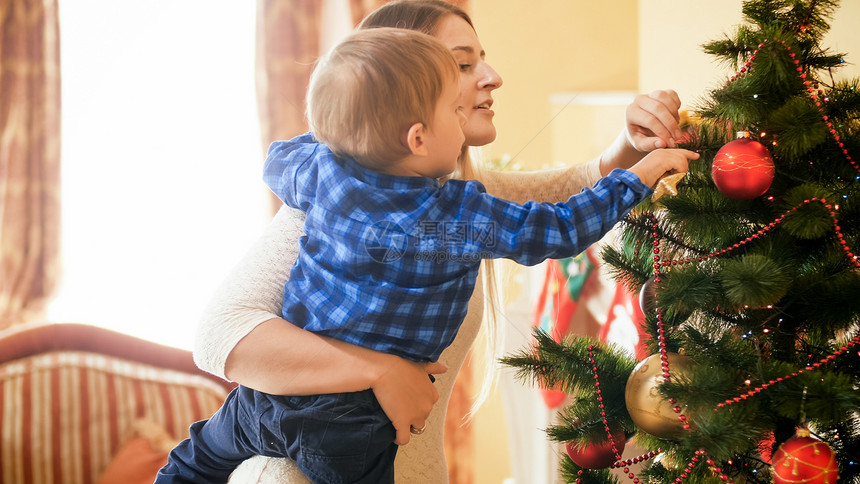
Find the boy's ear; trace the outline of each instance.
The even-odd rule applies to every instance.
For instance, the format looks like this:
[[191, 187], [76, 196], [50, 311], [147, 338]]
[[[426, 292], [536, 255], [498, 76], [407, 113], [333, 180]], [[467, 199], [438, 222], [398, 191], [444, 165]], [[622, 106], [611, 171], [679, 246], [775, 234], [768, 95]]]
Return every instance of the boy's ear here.
[[411, 125], [407, 133], [406, 144], [412, 154], [426, 156], [427, 154], [427, 147], [424, 139], [425, 131], [425, 126], [421, 123], [416, 123]]

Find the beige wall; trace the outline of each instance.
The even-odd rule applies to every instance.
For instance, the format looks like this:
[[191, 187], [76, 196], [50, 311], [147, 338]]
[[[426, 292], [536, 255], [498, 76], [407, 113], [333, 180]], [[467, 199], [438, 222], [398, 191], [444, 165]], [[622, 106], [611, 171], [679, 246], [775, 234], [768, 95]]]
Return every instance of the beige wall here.
[[599, 2], [580, 0], [471, 0], [471, 11], [477, 32], [487, 53], [487, 58], [504, 79], [504, 86], [494, 94], [498, 139], [483, 150], [488, 159], [510, 155], [525, 168], [537, 168], [554, 163], [550, 128], [553, 117], [558, 113], [549, 103], [550, 96], [557, 92], [582, 91], [637, 90], [638, 81], [638, 23], [637, 0], [606, 0]]
[[[606, 0], [599, 2], [580, 0], [471, 0], [471, 13], [489, 61], [504, 78], [504, 86], [494, 94], [498, 140], [484, 149], [486, 159], [514, 156], [523, 169], [536, 169], [562, 162], [581, 162], [593, 156], [621, 130], [624, 109], [613, 105], [596, 113], [592, 107], [566, 104], [564, 96], [572, 93], [618, 91], [648, 92], [657, 89], [676, 89], [687, 106], [705, 91], [720, 84], [727, 72], [701, 51], [701, 44], [719, 37], [741, 21], [740, 0]], [[497, 393], [476, 417], [474, 423], [477, 434], [476, 484], [499, 484], [511, 474], [503, 408]], [[851, 63], [841, 71], [843, 77], [860, 77], [860, 38], [855, 19], [860, 18], [860, 0], [844, 0], [824, 45], [848, 54], [846, 61]], [[587, 132], [580, 119], [587, 116], [599, 122], [600, 126]]]
[[[640, 0], [640, 11], [639, 28], [642, 34], [639, 46], [640, 61], [639, 68], [640, 91], [645, 92], [655, 89], [670, 87], [677, 91], [685, 104], [690, 105], [698, 98], [733, 74], [721, 64], [717, 64], [712, 56], [704, 54], [700, 46], [707, 41], [718, 39], [742, 22], [741, 0]], [[823, 41], [823, 46], [831, 48], [835, 52], [848, 53], [846, 60], [850, 64], [841, 69], [840, 77], [859, 77], [860, 73], [857, 64], [860, 60], [860, 36], [858, 32], [856, 19], [860, 18], [860, 0], [843, 0], [842, 5], [831, 24], [831, 29]]]

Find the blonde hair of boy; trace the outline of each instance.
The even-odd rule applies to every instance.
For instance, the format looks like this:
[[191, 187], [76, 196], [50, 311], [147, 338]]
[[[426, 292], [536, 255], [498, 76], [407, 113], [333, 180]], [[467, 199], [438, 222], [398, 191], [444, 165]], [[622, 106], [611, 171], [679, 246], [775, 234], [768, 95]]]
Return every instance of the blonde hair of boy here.
[[354, 158], [359, 163], [370, 168], [382, 168], [409, 155], [410, 151], [405, 142], [408, 129], [417, 122], [430, 129], [437, 103], [447, 82], [457, 83], [459, 79], [458, 66], [451, 52], [436, 39], [422, 32], [393, 28], [379, 28], [356, 31], [333, 48], [319, 63], [311, 75], [307, 96], [307, 119], [316, 138], [327, 145], [339, 156]]

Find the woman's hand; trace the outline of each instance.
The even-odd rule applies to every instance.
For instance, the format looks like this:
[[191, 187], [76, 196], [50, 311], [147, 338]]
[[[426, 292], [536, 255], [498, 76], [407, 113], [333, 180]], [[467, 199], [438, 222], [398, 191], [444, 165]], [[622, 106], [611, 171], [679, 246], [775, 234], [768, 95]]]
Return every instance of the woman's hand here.
[[627, 138], [632, 147], [641, 152], [647, 152], [660, 148], [675, 147], [675, 140], [681, 138], [683, 134], [679, 126], [679, 110], [682, 104], [676, 92], [672, 90], [658, 90], [645, 95], [638, 95], [628, 107], [625, 114]]
[[383, 355], [387, 363], [382, 367], [387, 368], [372, 383], [371, 387], [382, 409], [392, 422], [396, 430], [395, 444], [404, 445], [409, 442], [411, 435], [411, 427], [419, 429], [424, 427], [429, 414], [439, 397], [438, 392], [430, 378], [429, 374], [440, 374], [447, 371], [447, 367], [440, 363], [417, 363], [392, 355]]
[[638, 95], [627, 108], [625, 113], [626, 125], [624, 130], [613, 143], [600, 155], [599, 168], [601, 176], [606, 176], [615, 168], [628, 169], [637, 163], [648, 153], [655, 149], [676, 146], [676, 139], [680, 139], [683, 135], [679, 125], [680, 100], [676, 92], [671, 90], [658, 90], [645, 95]]

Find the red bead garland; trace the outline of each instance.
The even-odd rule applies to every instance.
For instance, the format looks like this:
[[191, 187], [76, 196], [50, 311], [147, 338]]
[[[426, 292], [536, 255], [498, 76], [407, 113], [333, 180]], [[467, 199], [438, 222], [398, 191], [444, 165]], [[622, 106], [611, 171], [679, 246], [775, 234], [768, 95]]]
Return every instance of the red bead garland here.
[[[655, 294], [657, 316], [658, 336], [658, 345], [660, 349], [661, 359], [661, 367], [664, 379], [668, 382], [671, 377], [668, 360], [668, 353], [665, 336], [665, 326], [662, 309], [659, 304], [659, 300]], [[656, 218], [653, 214], [649, 214], [652, 224], [652, 241], [654, 257], [654, 278], [655, 282], [660, 282], [661, 273], [660, 268], [669, 265], [661, 261], [659, 244], [660, 246], [659, 225]], [[692, 470], [697, 464], [699, 460], [699, 456], [707, 456], [705, 449], [700, 449], [687, 465], [683, 473], [674, 481], [678, 484], [682, 483], [690, 474]], [[681, 413], [681, 406], [675, 405], [672, 410], [679, 414], [679, 420], [684, 422], [684, 429], [690, 432], [691, 426], [686, 422], [687, 417]], [[722, 473], [720, 468], [712, 468], [722, 480], [734, 484], [727, 475]], [[673, 397], [668, 400], [673, 405], [677, 403]], [[713, 466], [713, 461], [708, 458], [708, 463]], [[686, 262], [691, 262], [688, 258]]]
[[[815, 202], [819, 202], [829, 210], [829, 214], [834, 223], [834, 231], [849, 259], [856, 267], [860, 268], [860, 260], [858, 257], [847, 244], [836, 217], [836, 213], [831, 205], [824, 198], [811, 197], [788, 210], [754, 234], [728, 247], [694, 259], [688, 258], [669, 261], [659, 261], [659, 256], [655, 255], [655, 277], [658, 277], [659, 270], [658, 266], [665, 267], [703, 261], [729, 253], [752, 241], [757, 239], [783, 222], [786, 217], [794, 213], [802, 206]], [[653, 226], [656, 231], [656, 218]], [[655, 231], [655, 238], [659, 236]]]
[[[818, 84], [806, 79], [807, 75], [803, 72], [804, 68], [800, 66], [800, 61], [795, 58], [796, 54], [791, 51], [791, 47], [784, 40], [779, 43], [789, 52], [790, 58], [794, 59], [793, 63], [797, 66], [796, 70], [807, 89], [810, 99], [814, 101], [821, 115], [823, 120], [828, 128], [828, 132], [834, 140], [846, 159], [859, 174], [860, 172], [860, 165], [853, 158], [848, 151], [827, 115], [825, 114], [819, 97], [824, 96], [824, 92], [819, 88]], [[758, 53], [770, 40], [766, 39], [758, 44], [758, 48], [754, 50], [752, 55], [736, 75], [731, 77], [727, 85], [744, 76], [752, 70], [752, 64]], [[825, 102], [830, 99], [824, 97]]]
[[720, 403], [713, 409], [716, 413], [719, 409], [739, 402], [757, 394], [771, 386], [797, 376], [805, 372], [812, 371], [831, 362], [838, 356], [846, 352], [852, 347], [860, 343], [860, 332], [853, 339], [831, 354], [808, 366], [804, 369], [799, 370], [783, 377], [773, 379], [738, 396]]
[[662, 449], [658, 449], [655, 451], [651, 451], [642, 455], [628, 459], [624, 460], [620, 460], [609, 467], [616, 468], [623, 467], [627, 466], [648, 460], [662, 453]]
[[[621, 460], [621, 452], [618, 448], [614, 439], [613, 433], [608, 421], [601, 392], [597, 365], [594, 356], [594, 345], [590, 345], [588, 349], [588, 354], [589, 362], [592, 366], [592, 370], [594, 375], [594, 383], [596, 391], [597, 399], [599, 403], [600, 412], [611, 449], [615, 456], [616, 462]], [[620, 446], [622, 450], [624, 449], [623, 441]]]

